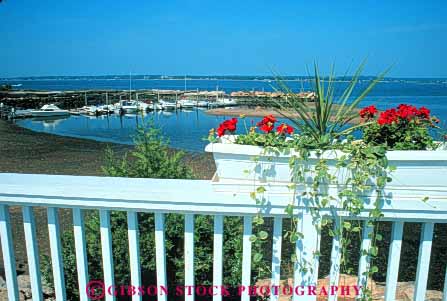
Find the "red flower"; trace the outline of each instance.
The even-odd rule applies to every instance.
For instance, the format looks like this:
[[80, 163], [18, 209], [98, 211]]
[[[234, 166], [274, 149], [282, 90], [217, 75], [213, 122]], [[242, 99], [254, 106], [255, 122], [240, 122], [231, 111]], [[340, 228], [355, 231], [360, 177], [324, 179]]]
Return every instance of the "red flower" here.
[[268, 115], [264, 117], [263, 121], [274, 123], [277, 121], [275, 117], [272, 115]]
[[289, 125], [282, 123], [284, 124], [279, 125], [277, 128], [277, 133], [280, 134], [289, 134], [289, 135], [293, 133], [294, 131], [293, 127], [292, 127]]
[[374, 118], [376, 113], [378, 112], [377, 108], [373, 105], [366, 107], [361, 110], [360, 111], [359, 113], [361, 118], [364, 118], [369, 119]]
[[391, 124], [398, 121], [398, 118], [396, 110], [393, 108], [394, 109], [389, 109], [379, 115], [378, 122], [379, 125], [384, 125]]
[[382, 113], [380, 115], [378, 119], [378, 125], [385, 125], [389, 124], [415, 120], [416, 123], [419, 123], [421, 119], [425, 119], [430, 120], [430, 110], [425, 107], [422, 107], [418, 109], [414, 106], [405, 104], [401, 104], [395, 109], [389, 109]]
[[226, 131], [229, 131], [231, 133], [232, 133], [236, 130], [236, 126], [238, 121], [236, 118], [233, 118], [229, 120], [226, 120], [220, 124], [217, 130], [217, 133], [218, 137], [225, 135]]
[[418, 116], [423, 118], [425, 119], [429, 119], [430, 115], [430, 110], [425, 107], [420, 107], [418, 112], [417, 114]]
[[405, 119], [408, 121], [412, 120], [413, 118], [419, 114], [419, 112], [417, 108], [415, 106], [403, 104], [400, 104], [397, 108], [397, 114], [401, 119]]
[[277, 120], [276, 119], [273, 115], [266, 115], [261, 121], [257, 123], [257, 125], [260, 129], [262, 131], [269, 133], [274, 130], [274, 124]]

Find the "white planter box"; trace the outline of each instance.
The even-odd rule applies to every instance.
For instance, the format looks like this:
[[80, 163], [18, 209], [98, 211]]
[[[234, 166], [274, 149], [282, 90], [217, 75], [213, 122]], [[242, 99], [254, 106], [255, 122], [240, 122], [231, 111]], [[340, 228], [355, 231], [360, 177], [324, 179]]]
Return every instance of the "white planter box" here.
[[[205, 152], [212, 152], [215, 160], [217, 171], [213, 182], [224, 190], [229, 191], [253, 190], [253, 185], [268, 185], [272, 187], [283, 187], [291, 183], [291, 171], [289, 165], [289, 160], [293, 153], [286, 153], [276, 154], [270, 153], [266, 154], [263, 147], [228, 143], [212, 143], [206, 146]], [[447, 150], [438, 150], [434, 151], [387, 151], [387, 157], [391, 166], [395, 166], [397, 170], [390, 174], [392, 182], [387, 184], [387, 190], [405, 190], [409, 193], [413, 191], [438, 190], [445, 194], [447, 187]], [[337, 170], [335, 166], [337, 160], [343, 153], [339, 151], [324, 152], [324, 158], [327, 159], [331, 174], [336, 173], [339, 183], [344, 183], [348, 175], [346, 170], [341, 169]], [[317, 157], [313, 154], [308, 162], [311, 168], [315, 164]], [[259, 161], [255, 162], [254, 157], [257, 157]]]

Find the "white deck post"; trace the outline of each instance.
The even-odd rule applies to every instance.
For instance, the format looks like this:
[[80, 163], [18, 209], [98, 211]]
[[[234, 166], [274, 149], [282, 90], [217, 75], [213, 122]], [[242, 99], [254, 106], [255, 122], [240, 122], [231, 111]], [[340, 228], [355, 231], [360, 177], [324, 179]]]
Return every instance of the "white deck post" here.
[[[316, 222], [310, 213], [303, 209], [298, 216], [299, 219], [298, 224], [297, 231], [303, 234], [303, 239], [298, 239], [296, 243], [296, 249], [297, 261], [294, 267], [294, 287], [302, 286], [305, 289], [310, 286], [317, 286], [318, 274], [319, 258], [316, 254], [320, 248], [319, 244], [320, 242], [320, 238], [315, 223]], [[308, 301], [316, 301], [316, 296], [304, 294], [303, 295], [293, 294], [293, 301], [299, 301], [303, 300]]]
[[36, 234], [35, 219], [34, 220], [33, 208], [25, 205], [22, 209], [23, 217], [25, 240], [28, 263], [32, 292], [32, 296], [33, 300], [38, 301], [44, 300], [43, 299], [40, 270], [39, 257], [39, 253]]
[[[194, 276], [194, 214], [185, 214], [185, 220], [184, 247], [184, 251], [185, 279], [185, 286], [194, 286], [195, 281]], [[191, 290], [191, 294], [188, 294], [188, 289], [185, 289], [185, 301], [194, 301], [195, 295], [193, 290]]]
[[73, 219], [74, 235], [76, 254], [77, 271], [78, 277], [78, 281], [80, 296], [80, 301], [87, 301], [88, 297], [86, 290], [88, 281], [88, 269], [87, 254], [86, 249], [84, 220], [83, 213], [80, 208], [73, 208]]
[[[332, 240], [331, 258], [330, 277], [330, 285], [338, 287], [339, 281], [340, 271], [340, 267], [342, 252], [343, 249], [341, 243], [341, 236], [339, 232], [344, 230], [340, 226], [342, 223], [341, 217], [335, 216], [334, 221], [334, 229], [333, 229], [336, 234]], [[337, 301], [337, 291], [335, 291], [335, 294], [330, 294], [328, 297], [328, 301]]]
[[[223, 221], [224, 217], [221, 215], [214, 215], [214, 228], [213, 251], [213, 285], [219, 287], [222, 285], [223, 257]], [[219, 293], [213, 296], [213, 301], [221, 301], [223, 296]]]
[[392, 239], [389, 252], [388, 261], [386, 282], [385, 293], [385, 300], [394, 300], [396, 292], [398, 277], [400, 259], [401, 251], [402, 239], [404, 222], [393, 222], [392, 227]]
[[56, 300], [66, 300], [66, 294], [64, 276], [64, 272], [62, 256], [62, 248], [60, 238], [60, 231], [59, 224], [58, 209], [50, 206], [47, 210], [48, 218], [48, 224], [50, 244], [51, 255], [53, 274], [55, 292]]
[[432, 245], [433, 232], [434, 228], [434, 223], [423, 223], [421, 231], [421, 239], [419, 249], [419, 253], [417, 269], [415, 285], [414, 299], [415, 301], [424, 300], [426, 292], [430, 262], [431, 249]]
[[[274, 217], [273, 235], [272, 258], [272, 273], [271, 286], [280, 286], [280, 271], [281, 261], [282, 239], [282, 217]], [[271, 290], [270, 299], [271, 301], [275, 301], [279, 299], [279, 295], [280, 289], [275, 295], [275, 290], [273, 289]]]
[[142, 297], [138, 292], [138, 289], [141, 285], [140, 259], [139, 244], [139, 238], [138, 223], [137, 212], [133, 211], [127, 211], [128, 230], [129, 252], [129, 257], [131, 272], [131, 283], [135, 289], [135, 293], [132, 297], [132, 301], [141, 301]]
[[0, 233], [2, 250], [6, 280], [7, 289], [8, 295], [8, 300], [19, 300], [19, 295], [17, 281], [16, 268], [14, 252], [14, 248], [11, 230], [10, 225], [9, 206], [5, 205], [0, 205]]
[[[104, 278], [104, 284], [107, 289], [113, 285], [114, 285], [114, 267], [112, 247], [112, 240], [110, 220], [110, 210], [100, 210], [100, 228], [101, 244], [102, 258]], [[105, 293], [105, 301], [111, 301], [115, 300], [115, 296], [112, 294]]]
[[[363, 234], [362, 232], [361, 254], [359, 263], [358, 274], [358, 281], [357, 285], [360, 287], [367, 287], [368, 283], [368, 276], [364, 273], [367, 273], [369, 269], [370, 265], [370, 258], [369, 253], [371, 246], [372, 239], [371, 238], [374, 229], [372, 225], [368, 221], [364, 221]], [[363, 295], [363, 292], [360, 293]]]
[[156, 273], [157, 277], [158, 297], [157, 301], [167, 301], [167, 296], [163, 292], [162, 287], [167, 288], [166, 264], [165, 241], [165, 227], [164, 223], [165, 221], [165, 217], [163, 213], [156, 212], [155, 215], [155, 235], [156, 257]]
[[248, 288], [251, 283], [251, 266], [252, 248], [250, 238], [252, 234], [252, 216], [244, 216], [243, 240], [243, 248], [242, 271], [242, 285], [246, 289], [242, 292], [241, 301], [249, 301], [250, 297]]

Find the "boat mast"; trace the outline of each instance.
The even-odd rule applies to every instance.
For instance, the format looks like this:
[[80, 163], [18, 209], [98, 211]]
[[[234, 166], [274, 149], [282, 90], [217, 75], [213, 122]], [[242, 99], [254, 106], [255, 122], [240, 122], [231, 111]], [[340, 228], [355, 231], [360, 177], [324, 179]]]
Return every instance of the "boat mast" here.
[[131, 80], [131, 73], [130, 71], [129, 84], [129, 102], [131, 99], [131, 93], [132, 89]]
[[218, 85], [216, 85], [216, 103], [218, 100], [218, 93], [219, 95], [218, 90]]
[[85, 90], [84, 95], [85, 106], [87, 106], [88, 102], [87, 101], [87, 93]]

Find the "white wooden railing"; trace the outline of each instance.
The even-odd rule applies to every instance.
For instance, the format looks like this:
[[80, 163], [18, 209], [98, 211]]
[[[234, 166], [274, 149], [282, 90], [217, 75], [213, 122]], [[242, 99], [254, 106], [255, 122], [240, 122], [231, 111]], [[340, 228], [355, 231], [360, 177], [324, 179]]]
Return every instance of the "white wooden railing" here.
[[[139, 243], [137, 212], [155, 212], [156, 269], [157, 286], [166, 286], [165, 231], [164, 213], [177, 213], [185, 215], [185, 285], [194, 285], [194, 215], [214, 215], [213, 285], [222, 286], [223, 254], [223, 216], [244, 216], [242, 279], [241, 285], [250, 286], [252, 217], [257, 213], [258, 208], [247, 193], [216, 192], [213, 188], [211, 181], [193, 180], [138, 179], [120, 178], [8, 174], [0, 174], [0, 234], [9, 300], [18, 300], [18, 292], [13, 245], [8, 206], [22, 206], [26, 246], [32, 290], [33, 300], [43, 300], [42, 292], [36, 231], [32, 207], [46, 207], [48, 211], [48, 226], [56, 300], [66, 300], [58, 215], [58, 208], [72, 208], [73, 217], [78, 279], [81, 300], [89, 300], [85, 293], [88, 280], [88, 269], [82, 210], [95, 209], [100, 211], [100, 228], [105, 287], [114, 284], [110, 213], [113, 209], [127, 211], [130, 260], [131, 285], [141, 286]], [[385, 220], [393, 222], [387, 273], [385, 300], [394, 300], [398, 276], [403, 227], [404, 222], [422, 222], [422, 228], [415, 288], [415, 301], [424, 300], [426, 290], [434, 224], [447, 222], [447, 188], [440, 187], [430, 193], [435, 196], [424, 203], [418, 194], [409, 192], [391, 201], [384, 201], [382, 208]], [[314, 262], [314, 273], [296, 268], [294, 275], [294, 285], [315, 285], [317, 280], [318, 260], [312, 260], [314, 252], [319, 249], [319, 239], [308, 210], [299, 199], [296, 214], [301, 215], [300, 226], [305, 238], [296, 242], [298, 261]], [[280, 278], [282, 219], [286, 217], [284, 209], [290, 200], [290, 195], [267, 195], [265, 214], [274, 218], [272, 257], [272, 284], [278, 285]], [[332, 246], [330, 284], [338, 285], [340, 256], [340, 243], [335, 236]], [[359, 282], [364, 281], [363, 272], [367, 270], [369, 261], [367, 256], [362, 255], [359, 264]], [[362, 249], [366, 249], [370, 242], [368, 234], [373, 229], [365, 226], [363, 233]], [[316, 296], [294, 296], [294, 300], [316, 300]], [[248, 290], [240, 296], [243, 301], [249, 300]], [[366, 210], [359, 216], [366, 221], [368, 214]], [[167, 300], [167, 295], [159, 295], [158, 300]], [[106, 294], [106, 300], [114, 300], [113, 296]], [[222, 299], [221, 295], [213, 296], [215, 301]], [[132, 300], [140, 300], [141, 296], [135, 295]], [[194, 300], [193, 296], [185, 296], [186, 300]], [[270, 300], [277, 300], [278, 296], [272, 295]], [[331, 296], [328, 300], [336, 300], [336, 296]]]

